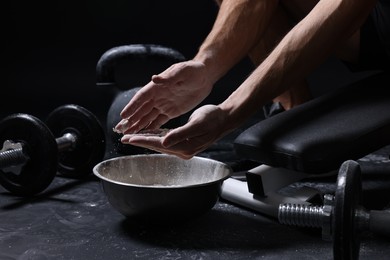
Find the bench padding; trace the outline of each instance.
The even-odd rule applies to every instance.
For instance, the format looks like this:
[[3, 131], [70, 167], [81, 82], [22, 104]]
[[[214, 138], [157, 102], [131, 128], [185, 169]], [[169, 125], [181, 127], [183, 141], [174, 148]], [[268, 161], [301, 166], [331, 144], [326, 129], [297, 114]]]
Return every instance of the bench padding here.
[[235, 147], [237, 154], [241, 157], [252, 160], [272, 166], [276, 166], [309, 173], [322, 173], [337, 169], [345, 160], [352, 159], [356, 160], [370, 153], [390, 144], [390, 76], [383, 73], [372, 76], [331, 93], [322, 96], [288, 111], [276, 115], [260, 122], [247, 129], [236, 138]]

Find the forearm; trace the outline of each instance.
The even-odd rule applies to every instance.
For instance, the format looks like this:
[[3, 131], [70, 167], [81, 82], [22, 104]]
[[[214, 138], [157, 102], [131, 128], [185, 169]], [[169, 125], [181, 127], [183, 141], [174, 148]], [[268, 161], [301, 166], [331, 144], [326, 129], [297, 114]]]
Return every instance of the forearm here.
[[315, 8], [298, 24], [289, 32], [264, 61], [230, 97], [219, 106], [228, 113], [230, 118], [227, 128], [231, 129], [236, 127], [265, 104], [284, 91], [295, 82], [304, 78], [319, 64], [334, 52], [336, 47], [344, 40], [359, 28], [370, 11], [375, 1], [356, 1], [352, 0], [328, 1], [323, 0], [319, 2]]
[[215, 22], [213, 28], [200, 47], [198, 52], [194, 59], [206, 64], [208, 72], [215, 82], [231, 69], [234, 65], [247, 55], [263, 34], [273, 13], [276, 9], [278, 1], [274, 0], [267, 0], [263, 1], [253, 0], [224, 0], [221, 6]]

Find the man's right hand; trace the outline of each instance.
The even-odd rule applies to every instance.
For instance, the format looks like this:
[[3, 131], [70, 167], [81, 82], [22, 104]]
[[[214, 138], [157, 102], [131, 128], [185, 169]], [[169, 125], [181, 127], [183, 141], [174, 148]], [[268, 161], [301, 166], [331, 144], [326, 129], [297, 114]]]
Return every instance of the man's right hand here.
[[115, 126], [115, 131], [120, 133], [127, 134], [136, 133], [143, 129], [155, 129], [159, 128], [169, 120], [188, 112], [195, 107], [209, 95], [212, 89], [214, 82], [211, 81], [206, 67], [203, 63], [192, 60], [176, 63], [158, 75], [153, 75], [151, 81], [137, 92], [127, 105], [124, 108], [121, 113], [122, 120]]

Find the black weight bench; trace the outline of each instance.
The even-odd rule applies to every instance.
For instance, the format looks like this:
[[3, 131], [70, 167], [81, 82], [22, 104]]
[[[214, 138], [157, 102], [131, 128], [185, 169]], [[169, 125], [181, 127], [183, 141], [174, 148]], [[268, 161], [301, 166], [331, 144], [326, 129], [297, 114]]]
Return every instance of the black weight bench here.
[[379, 73], [325, 95], [304, 104], [261, 121], [247, 129], [236, 138], [235, 147], [237, 154], [241, 158], [259, 162], [260, 166], [247, 172], [247, 184], [233, 179], [225, 180], [221, 197], [229, 201], [248, 207], [276, 218], [279, 203], [303, 203], [311, 204], [310, 200], [317, 192], [313, 190], [305, 190], [300, 192], [294, 197], [286, 197], [278, 194], [278, 190], [287, 185], [311, 176], [324, 176], [336, 172], [345, 160], [356, 160], [390, 144], [390, 76], [385, 73]]
[[349, 159], [358, 159], [390, 143], [390, 86], [389, 75], [379, 74], [365, 79], [307, 103], [288, 111], [278, 114], [251, 127], [241, 134], [235, 141], [235, 147], [238, 154], [242, 157], [263, 163], [272, 166], [277, 166], [308, 173], [321, 173], [336, 169], [345, 161]]

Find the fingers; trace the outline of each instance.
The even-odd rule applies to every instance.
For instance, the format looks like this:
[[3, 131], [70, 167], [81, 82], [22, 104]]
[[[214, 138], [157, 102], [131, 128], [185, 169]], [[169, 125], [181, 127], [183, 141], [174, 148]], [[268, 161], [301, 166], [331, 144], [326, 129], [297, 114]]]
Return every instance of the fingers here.
[[179, 90], [175, 91], [175, 87], [182, 86], [179, 84], [175, 85], [182, 76], [181, 71], [186, 67], [184, 63], [178, 63], [173, 65], [163, 72], [158, 75], [153, 75], [151, 81], [137, 92], [134, 96], [123, 109], [120, 114], [122, 120], [115, 126], [114, 131], [121, 133], [128, 134], [135, 133], [143, 129], [155, 129], [160, 127], [174, 117], [181, 113], [176, 107], [176, 92], [180, 92]]
[[149, 101], [144, 103], [133, 113], [131, 118], [124, 118], [116, 125], [114, 130], [117, 132], [122, 133], [140, 130], [144, 127], [150, 124], [150, 122], [156, 118], [157, 118], [159, 111], [153, 108], [153, 104]]
[[183, 142], [188, 142], [189, 140], [193, 140], [199, 138], [199, 134], [202, 132], [197, 125], [190, 122], [182, 126], [172, 130], [166, 135], [162, 143], [163, 147], [167, 148], [171, 148]]
[[195, 155], [197, 150], [192, 149], [191, 146], [192, 145], [190, 141], [186, 140], [182, 142], [177, 144], [173, 147], [165, 148], [162, 144], [164, 137], [156, 136], [150, 136], [140, 135], [134, 134], [136, 135], [126, 135], [121, 138], [122, 143], [129, 144], [142, 147], [162, 153], [174, 155], [180, 158], [185, 159], [190, 159]]
[[[191, 139], [185, 134], [191, 131], [186, 127], [183, 126], [178, 128], [171, 130], [164, 136], [153, 135], [135, 134], [126, 134], [121, 138], [121, 142], [125, 144], [129, 144], [142, 147], [162, 153], [174, 155], [179, 157], [183, 159], [189, 159], [202, 149], [198, 147], [201, 142], [193, 135], [194, 139]], [[168, 139], [169, 146], [165, 145], [167, 137]], [[182, 132], [184, 128], [184, 134]]]
[[[145, 109], [145, 103], [150, 103], [150, 101], [154, 99], [155, 94], [152, 88], [151, 88], [154, 84], [153, 82], [149, 82], [149, 83], [139, 90], [131, 99], [128, 103], [122, 110], [120, 113], [121, 118], [125, 119], [130, 117], [139, 110], [142, 111]], [[150, 112], [150, 107], [149, 110]]]
[[152, 109], [148, 114], [143, 117], [138, 121], [134, 123], [127, 119], [122, 119], [117, 125], [114, 129], [115, 132], [126, 134], [132, 134], [137, 133], [142, 130], [145, 129], [157, 129], [159, 128], [168, 121], [169, 121], [169, 117], [165, 115], [158, 113], [160, 112], [156, 109]]
[[173, 65], [161, 74], [152, 76], [152, 81], [139, 90], [129, 102], [121, 111], [120, 115], [123, 120], [115, 126], [115, 131], [120, 132], [128, 132], [140, 130], [147, 126], [150, 128], [158, 128], [170, 119], [163, 113], [158, 114], [159, 109], [154, 109], [156, 97], [162, 96], [162, 92], [156, 92], [163, 87], [162, 84], [169, 84], [174, 81], [177, 74], [175, 72]]
[[129, 126], [128, 127], [124, 132], [123, 130], [123, 134], [136, 133], [143, 129], [150, 129], [151, 122], [154, 122], [155, 119], [158, 118], [159, 114], [159, 111], [156, 109], [152, 109], [151, 112], [146, 115], [136, 123]]
[[162, 153], [174, 155], [184, 159], [188, 159], [207, 148], [210, 143], [210, 137], [208, 136], [211, 132], [204, 128], [208, 128], [198, 120], [193, 120], [185, 125], [169, 131], [165, 136], [138, 134], [127, 134], [122, 137], [121, 142], [125, 144], [129, 144], [142, 147]]
[[157, 129], [161, 127], [163, 125], [171, 119], [167, 116], [163, 114], [160, 114], [152, 121], [150, 123], [146, 128], [147, 129]]

